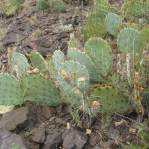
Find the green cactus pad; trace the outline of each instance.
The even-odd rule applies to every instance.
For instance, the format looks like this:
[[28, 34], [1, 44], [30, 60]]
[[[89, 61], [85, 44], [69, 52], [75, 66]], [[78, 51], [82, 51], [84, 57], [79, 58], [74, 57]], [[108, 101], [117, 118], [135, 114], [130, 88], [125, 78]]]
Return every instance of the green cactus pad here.
[[143, 28], [141, 31], [141, 36], [144, 43], [147, 44], [149, 43], [149, 27], [145, 27], [147, 28]]
[[125, 1], [122, 7], [122, 13], [123, 13], [125, 17], [130, 17], [128, 18], [135, 17], [143, 17], [149, 13], [149, 0], [142, 1], [140, 0], [125, 0]]
[[48, 0], [49, 6], [51, 6], [51, 9], [52, 7], [55, 11], [60, 12], [64, 12], [65, 8], [64, 1], [62, 0]]
[[104, 113], [111, 114], [118, 113], [122, 113], [127, 112], [129, 103], [127, 99], [128, 98], [126, 98], [121, 95], [119, 95], [115, 89], [111, 87], [106, 86], [104, 87], [99, 87], [95, 89], [91, 92], [91, 94], [90, 98], [96, 100], [94, 101], [98, 101], [101, 105], [100, 109], [99, 110]]
[[71, 49], [70, 51], [69, 49], [67, 55], [68, 59], [76, 61], [85, 66], [86, 66], [86, 67], [88, 70], [90, 77], [90, 79], [94, 81], [98, 81], [99, 79], [97, 74], [96, 69], [94, 65], [94, 64], [89, 56], [84, 52], [78, 51], [80, 50]]
[[85, 49], [87, 53], [90, 57], [92, 60], [99, 75], [100, 76], [106, 76], [110, 69], [112, 62], [112, 52], [110, 47], [107, 42], [100, 38], [90, 38], [85, 44]]
[[28, 69], [29, 71], [30, 66], [26, 57], [22, 54], [18, 52], [13, 52], [10, 58], [10, 63], [9, 61], [10, 64], [8, 65], [11, 65], [12, 69], [16, 71], [18, 77], [21, 77], [24, 73], [25, 75]]
[[123, 51], [122, 52], [134, 54], [141, 52], [143, 49], [143, 41], [141, 37], [141, 35], [139, 31], [133, 28], [125, 28], [122, 30], [121, 31], [118, 36], [117, 43], [119, 50]]
[[49, 8], [49, 5], [48, 0], [36, 0], [36, 4], [38, 9], [41, 10], [45, 10]]
[[62, 51], [58, 50], [56, 50], [53, 55], [52, 58], [52, 59], [54, 66], [57, 71], [61, 69], [61, 65], [64, 63], [65, 59], [64, 53]]
[[55, 87], [54, 83], [50, 80], [45, 78], [39, 74], [32, 74], [25, 76], [22, 80], [22, 87], [24, 90], [24, 100], [26, 101], [30, 101], [34, 102], [38, 104], [47, 104], [51, 106], [55, 106], [59, 104], [60, 102], [60, 98], [58, 89]]
[[94, 0], [94, 5], [93, 12], [95, 13], [99, 16], [103, 18], [105, 18], [105, 16], [106, 16], [109, 11], [110, 13], [110, 6], [108, 1], [106, 0]]
[[103, 37], [106, 33], [106, 31], [105, 18], [102, 18], [96, 14], [91, 14], [88, 18], [86, 24], [83, 26], [81, 31], [85, 41], [87, 41], [89, 38], [94, 37]]
[[13, 76], [8, 74], [0, 74], [0, 105], [7, 105], [5, 106], [14, 105], [21, 105], [23, 103], [23, 99], [21, 90], [19, 81]]
[[106, 17], [106, 24], [107, 30], [110, 34], [114, 35], [118, 35], [117, 34], [119, 30], [119, 28], [122, 22], [122, 18], [118, 15], [113, 13], [108, 13]]
[[42, 72], [47, 70], [48, 65], [44, 58], [43, 57], [39, 52], [33, 52], [30, 54], [30, 58], [31, 64], [34, 68], [38, 68], [41, 72], [42, 70]]
[[[67, 84], [66, 87], [66, 91], [68, 91], [67, 89], [72, 90], [75, 88], [78, 88], [82, 92], [86, 91], [89, 87], [89, 76], [88, 71], [85, 66], [80, 64], [80, 63], [73, 61], [66, 61], [62, 66], [61, 70], [60, 71], [59, 76], [60, 80], [63, 80], [64, 84]], [[62, 86], [64, 89], [65, 91], [65, 86]], [[59, 82], [60, 84], [62, 83], [60, 82]]]

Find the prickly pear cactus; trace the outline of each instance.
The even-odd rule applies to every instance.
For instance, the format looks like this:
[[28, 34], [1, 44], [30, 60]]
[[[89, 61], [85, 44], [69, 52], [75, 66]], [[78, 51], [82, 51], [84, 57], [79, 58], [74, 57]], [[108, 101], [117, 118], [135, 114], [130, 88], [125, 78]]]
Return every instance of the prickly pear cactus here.
[[95, 67], [97, 71], [99, 76], [106, 76], [108, 73], [110, 69], [112, 62], [112, 52], [110, 47], [106, 41], [101, 38], [90, 38], [85, 44], [85, 48], [86, 52], [89, 56], [93, 62]]
[[133, 28], [129, 27], [130, 28], [125, 28], [122, 30], [121, 31], [118, 36], [117, 43], [117, 44], [119, 48], [119, 50], [120, 50], [125, 53], [129, 53], [133, 54], [140, 53], [143, 49], [143, 41], [141, 35], [141, 33], [137, 30]]
[[73, 104], [80, 104], [81, 100], [84, 98], [83, 95], [84, 94], [85, 94], [89, 87], [89, 75], [87, 70], [85, 66], [80, 64], [80, 63], [73, 61], [67, 61], [62, 65], [61, 69], [60, 69], [56, 79], [57, 83], [58, 84], [60, 88], [63, 93], [63, 95], [67, 97], [65, 100], [67, 102]]
[[14, 70], [15, 72], [16, 73], [18, 77], [20, 77], [25, 74], [27, 74], [25, 73], [29, 70], [30, 66], [26, 57], [22, 54], [18, 52], [13, 51], [9, 51], [8, 49], [8, 54], [9, 64], [11, 67], [13, 72]]
[[97, 72], [93, 62], [89, 56], [84, 52], [78, 51], [80, 50], [72, 49], [70, 51], [69, 49], [67, 55], [68, 59], [76, 61], [85, 66], [86, 66], [86, 67], [88, 70], [90, 78], [92, 81], [96, 81], [100, 79], [97, 74]]
[[[87, 90], [89, 86], [89, 76], [88, 71], [85, 66], [80, 64], [80, 63], [73, 61], [66, 61], [62, 66], [62, 67], [59, 74], [61, 79], [62, 80], [67, 84], [68, 84], [70, 90], [77, 87], [77, 88], [83, 92]], [[63, 86], [63, 87], [65, 91], [65, 86]]]
[[48, 0], [36, 0], [36, 4], [38, 9], [41, 10], [45, 10], [49, 8], [49, 5]]
[[22, 92], [20, 87], [20, 83], [14, 76], [7, 74], [0, 74], [0, 105], [7, 105], [5, 106], [14, 105], [21, 105], [23, 102]]
[[149, 27], [146, 27], [142, 29], [141, 32], [141, 36], [144, 43], [147, 44], [149, 43]]
[[55, 11], [60, 12], [64, 12], [65, 8], [64, 1], [62, 0], [48, 0], [49, 6], [51, 6]]
[[55, 87], [54, 83], [50, 80], [45, 78], [39, 74], [30, 74], [24, 77], [23, 76], [22, 82], [22, 86], [24, 93], [24, 100], [26, 101], [30, 101], [34, 102], [38, 104], [47, 104], [51, 106], [55, 106], [60, 103], [60, 98], [58, 89]]
[[108, 13], [106, 17], [106, 24], [107, 30], [110, 34], [115, 35], [117, 35], [118, 32], [121, 24], [122, 24], [122, 19], [119, 15], [112, 13]]
[[122, 7], [122, 13], [123, 13], [125, 17], [130, 17], [128, 18], [135, 17], [143, 17], [149, 13], [149, 0], [125, 0], [125, 1]]
[[39, 52], [33, 52], [30, 54], [30, 58], [31, 64], [34, 68], [38, 68], [41, 72], [42, 70], [42, 72], [47, 70], [48, 65], [44, 58], [43, 57]]
[[59, 71], [60, 70], [62, 65], [65, 61], [65, 57], [63, 52], [59, 50], [56, 50], [53, 55], [52, 58], [53, 63], [56, 70]]
[[94, 6], [93, 10], [94, 8], [93, 12], [94, 12], [99, 16], [103, 18], [105, 18], [105, 17], [110, 10], [110, 6], [108, 1], [106, 0], [94, 0]]
[[81, 31], [85, 41], [87, 41], [89, 38], [94, 37], [103, 37], [106, 33], [106, 31], [105, 18], [102, 18], [95, 13], [96, 14], [91, 14], [88, 18], [86, 24], [83, 26]]
[[123, 96], [118, 94], [116, 90], [112, 87], [107, 85], [103, 86], [99, 86], [99, 87], [94, 89], [91, 93], [90, 98], [95, 100], [99, 102], [100, 104], [101, 105], [99, 110], [103, 113], [110, 114], [117, 113], [115, 112], [119, 113], [122, 113], [127, 112], [129, 103], [128, 102], [127, 98], [123, 97]]

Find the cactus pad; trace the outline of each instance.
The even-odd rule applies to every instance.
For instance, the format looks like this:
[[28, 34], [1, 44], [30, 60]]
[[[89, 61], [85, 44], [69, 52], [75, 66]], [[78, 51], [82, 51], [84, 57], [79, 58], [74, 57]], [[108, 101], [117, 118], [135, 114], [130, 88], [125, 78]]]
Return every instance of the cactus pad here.
[[23, 99], [21, 94], [22, 94], [19, 81], [14, 77], [8, 74], [0, 74], [0, 105], [21, 105], [23, 103]]
[[143, 17], [149, 13], [149, 0], [141, 1], [143, 0], [126, 0], [123, 5], [122, 8], [122, 13], [123, 13], [125, 17], [130, 17], [128, 18], [133, 17]]
[[91, 80], [95, 81], [99, 80], [96, 70], [96, 69], [93, 62], [89, 56], [84, 52], [82, 52], [78, 50], [71, 49], [70, 51], [69, 49], [67, 55], [68, 59], [76, 61], [85, 66], [86, 66], [86, 67], [88, 70], [90, 77]]
[[[61, 78], [65, 83], [65, 84], [69, 84], [66, 86], [69, 86], [69, 89], [72, 90], [75, 88], [77, 88], [83, 92], [87, 90], [89, 86], [89, 76], [88, 71], [85, 66], [80, 64], [80, 63], [73, 61], [66, 61], [62, 66], [61, 71], [60, 69], [60, 74], [59, 74]], [[62, 87], [65, 88], [65, 86]]]
[[63, 0], [48, 0], [49, 6], [51, 6], [51, 9], [52, 7], [55, 11], [60, 12], [64, 12], [65, 8], [65, 6]]
[[116, 90], [112, 87], [110, 86], [106, 86], [106, 84], [103, 88], [102, 86], [95, 89], [91, 92], [91, 94], [90, 98], [91, 98], [97, 101], [101, 104], [100, 111], [104, 113], [111, 114], [118, 112], [118, 113], [122, 113], [127, 112], [128, 108], [128, 102], [127, 98], [123, 97], [123, 96], [118, 94]]
[[41, 71], [46, 71], [48, 66], [47, 62], [45, 60], [42, 55], [38, 52], [32, 52], [30, 56], [31, 65], [35, 68], [37, 68]]
[[141, 37], [141, 35], [139, 31], [133, 28], [125, 28], [122, 30], [121, 31], [118, 36], [117, 43], [117, 44], [119, 48], [119, 50], [123, 51], [122, 52], [134, 54], [141, 52], [142, 49], [143, 51], [143, 41]]
[[41, 10], [45, 10], [49, 8], [48, 0], [36, 0], [36, 4], [38, 9]]
[[105, 19], [100, 17], [101, 16], [99, 16], [95, 14], [91, 14], [88, 18], [86, 24], [82, 27], [82, 31], [81, 31], [85, 41], [87, 41], [89, 38], [94, 37], [103, 37], [106, 33]]
[[64, 63], [65, 59], [65, 57], [62, 51], [58, 50], [56, 51], [55, 51], [52, 57], [52, 59], [54, 66], [57, 71], [60, 69], [61, 69], [61, 65]]
[[32, 74], [25, 76], [22, 80], [22, 87], [24, 90], [24, 100], [27, 101], [32, 101], [38, 104], [47, 104], [51, 106], [55, 106], [60, 103], [60, 98], [58, 89], [57, 89], [52, 81], [45, 78], [39, 74]]
[[122, 18], [118, 15], [113, 13], [108, 13], [106, 17], [106, 24], [107, 30], [110, 34], [115, 35], [117, 35], [119, 28], [122, 22]]
[[85, 49], [88, 55], [89, 55], [93, 62], [99, 75], [102, 76], [106, 76], [110, 69], [112, 62], [112, 52], [110, 47], [107, 42], [100, 38], [90, 38], [85, 44]]
[[16, 71], [18, 77], [20, 77], [27, 72], [28, 69], [29, 71], [30, 66], [27, 59], [23, 54], [16, 52], [12, 52], [12, 54], [9, 59], [10, 59], [10, 62], [9, 62], [13, 70]]

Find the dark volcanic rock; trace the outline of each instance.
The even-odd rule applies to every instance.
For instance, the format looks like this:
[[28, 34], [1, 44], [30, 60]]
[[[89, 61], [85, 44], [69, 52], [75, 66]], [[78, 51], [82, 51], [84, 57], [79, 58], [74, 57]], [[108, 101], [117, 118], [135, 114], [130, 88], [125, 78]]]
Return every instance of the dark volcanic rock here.
[[52, 133], [48, 135], [44, 145], [43, 149], [57, 149], [61, 146], [62, 142], [62, 134], [59, 132], [56, 132]]
[[0, 129], [0, 149], [27, 149], [24, 144], [21, 137], [20, 136], [9, 132], [9, 131], [2, 129]]
[[0, 128], [4, 128], [8, 130], [12, 130], [16, 129], [17, 126], [22, 124], [26, 122], [28, 117], [28, 109], [27, 107], [24, 107], [17, 109], [4, 114], [1, 119], [0, 122]]
[[68, 130], [64, 133], [63, 137], [64, 141], [63, 139], [63, 148], [66, 149], [82, 149], [86, 143], [87, 141], [87, 137], [83, 132], [75, 130]]
[[37, 143], [44, 143], [45, 139], [45, 128], [43, 127], [39, 127], [41, 128], [35, 128], [32, 132], [32, 139], [31, 137], [32, 141], [33, 141]]

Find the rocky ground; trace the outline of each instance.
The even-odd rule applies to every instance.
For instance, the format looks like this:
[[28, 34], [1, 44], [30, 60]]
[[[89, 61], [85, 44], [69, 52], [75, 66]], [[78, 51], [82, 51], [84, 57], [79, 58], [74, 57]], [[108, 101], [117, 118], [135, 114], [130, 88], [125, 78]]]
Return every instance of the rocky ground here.
[[0, 125], [0, 149], [11, 149], [12, 144], [18, 149], [58, 149], [62, 148], [67, 149], [121, 149], [121, 144], [123, 143], [130, 142], [137, 143], [138, 139], [136, 135], [137, 131], [136, 127], [133, 119], [129, 119], [120, 115], [114, 116], [112, 122], [108, 128], [104, 127], [104, 125], [101, 125], [101, 117], [99, 114], [96, 118], [88, 120], [89, 119], [82, 119], [79, 128], [75, 123], [68, 112], [68, 107], [65, 105], [61, 105], [55, 108], [44, 106], [39, 106], [28, 103], [24, 106], [16, 109], [1, 116]]
[[[68, 105], [61, 105], [55, 108], [51, 107], [34, 105], [30, 103], [26, 103], [24, 106], [15, 108], [14, 110], [0, 116], [0, 149], [122, 149], [121, 144], [128, 142], [139, 144], [139, 137], [136, 135], [138, 130], [136, 127], [137, 124], [136, 119], [136, 115], [127, 116], [117, 115], [113, 116], [110, 126], [106, 127], [101, 121], [101, 115], [98, 115], [96, 118], [90, 119], [84, 116], [80, 121], [80, 126], [76, 125], [68, 111]], [[15, 47], [19, 51], [25, 54], [33, 50], [38, 50], [42, 55], [46, 56], [50, 54], [55, 50], [60, 49], [65, 52], [67, 51], [67, 42], [68, 42], [70, 33], [79, 31], [79, 28], [84, 21], [89, 6], [81, 6], [78, 0], [74, 1], [66, 0], [66, 9], [64, 13], [58, 13], [51, 10], [47, 12], [41, 12], [36, 9], [34, 0], [26, 0], [24, 7], [17, 15], [7, 18], [1, 15], [0, 22], [0, 49], [1, 55], [0, 59], [2, 64], [7, 64], [7, 56], [6, 58], [7, 48]], [[121, 5], [122, 0], [111, 0], [112, 5], [113, 4]]]

